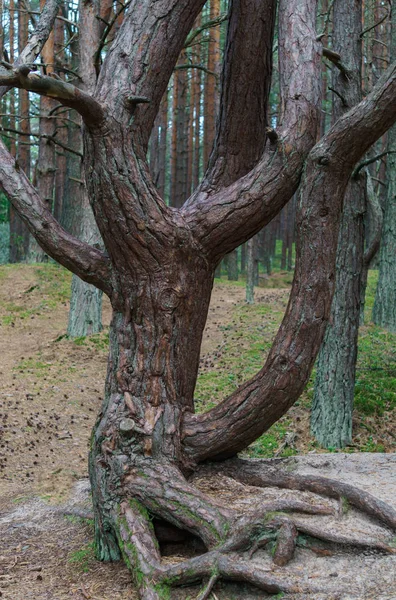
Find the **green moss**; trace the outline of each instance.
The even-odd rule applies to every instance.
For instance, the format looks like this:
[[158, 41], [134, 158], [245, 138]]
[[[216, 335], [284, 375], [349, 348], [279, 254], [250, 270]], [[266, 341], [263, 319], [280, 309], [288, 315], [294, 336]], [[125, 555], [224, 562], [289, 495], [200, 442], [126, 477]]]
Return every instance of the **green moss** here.
[[90, 542], [80, 549], [73, 552], [69, 555], [68, 562], [72, 563], [79, 571], [86, 573], [90, 570], [90, 565], [94, 559], [94, 542]]
[[348, 500], [346, 497], [342, 496], [341, 499], [342, 512], [343, 514], [347, 514], [350, 508], [350, 505]]
[[170, 600], [171, 598], [171, 587], [163, 583], [161, 584], [155, 584], [154, 588], [161, 600]]
[[93, 534], [94, 524], [94, 520], [90, 518], [88, 518], [72, 515], [65, 515], [65, 519], [71, 523], [77, 525], [79, 524], [88, 526], [92, 532]]
[[287, 516], [284, 512], [278, 511], [270, 511], [265, 514], [264, 523], [266, 524], [268, 523], [278, 516]]

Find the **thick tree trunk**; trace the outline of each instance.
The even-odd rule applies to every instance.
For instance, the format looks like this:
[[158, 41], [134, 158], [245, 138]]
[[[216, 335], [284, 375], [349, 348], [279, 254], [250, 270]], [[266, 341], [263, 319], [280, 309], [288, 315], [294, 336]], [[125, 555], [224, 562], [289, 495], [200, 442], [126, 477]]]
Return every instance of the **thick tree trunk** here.
[[96, 515], [98, 552], [102, 559], [114, 558], [117, 554], [117, 544], [113, 541], [120, 537], [115, 527], [117, 510], [125, 492], [120, 485], [121, 478], [128, 481], [128, 490], [136, 498], [143, 494], [146, 468], [155, 468], [156, 461], [164, 463], [163, 476], [158, 478], [156, 485], [160, 485], [166, 475], [166, 463], [187, 471], [190, 466], [181, 449], [181, 422], [185, 411], [193, 411], [193, 393], [198, 370], [200, 347], [210, 299], [213, 275], [204, 258], [191, 258], [178, 252], [176, 261], [173, 252], [164, 257], [163, 272], [136, 281], [133, 272], [114, 295], [113, 308], [114, 312], [110, 332], [110, 354], [104, 404], [93, 434], [90, 459], [90, 471]]
[[344, 212], [339, 237], [336, 271], [336, 291], [333, 299], [331, 315], [318, 359], [311, 419], [311, 430], [321, 445], [328, 448], [341, 448], [349, 444], [352, 438], [352, 418], [357, 352], [357, 341], [360, 318], [360, 300], [361, 278], [363, 262], [364, 218], [364, 191], [360, 181], [360, 185], [350, 185], [344, 199]]
[[[337, 259], [336, 284], [330, 319], [318, 359], [311, 419], [311, 431], [322, 446], [340, 448], [349, 444], [352, 439], [352, 418], [357, 350], [358, 331], [360, 318], [360, 294], [363, 265], [365, 197], [365, 181], [353, 178], [349, 183], [344, 201], [344, 211], [339, 235]], [[334, 4], [334, 16], [333, 49], [340, 54], [345, 65], [346, 72], [337, 72], [333, 78], [333, 85], [342, 99], [338, 97], [334, 99], [334, 121], [361, 99], [361, 1], [336, 0]]]

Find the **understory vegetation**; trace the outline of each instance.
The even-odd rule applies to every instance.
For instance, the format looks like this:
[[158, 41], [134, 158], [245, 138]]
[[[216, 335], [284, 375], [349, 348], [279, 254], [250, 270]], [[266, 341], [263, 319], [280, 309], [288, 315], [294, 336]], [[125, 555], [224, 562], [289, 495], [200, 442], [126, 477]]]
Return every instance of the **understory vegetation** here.
[[[220, 401], [261, 368], [280, 323], [288, 300], [288, 289], [293, 275], [289, 272], [276, 271], [271, 277], [261, 278], [256, 303], [248, 306], [243, 300], [243, 292], [233, 304], [227, 316], [216, 316], [219, 306], [211, 305], [213, 328], [209, 334], [215, 343], [211, 350], [201, 356], [200, 372], [195, 393], [198, 411], [205, 411]], [[396, 335], [374, 325], [370, 320], [378, 273], [371, 270], [366, 294], [365, 323], [360, 329], [355, 399], [353, 444], [342, 451], [351, 452], [387, 452], [396, 450], [395, 424], [396, 390]], [[51, 319], [54, 310], [64, 305], [65, 316], [67, 312], [71, 275], [65, 270], [55, 264], [38, 265], [7, 265], [0, 267], [0, 279], [10, 278], [12, 282], [21, 270], [30, 274], [30, 279], [23, 284], [19, 293], [9, 301], [0, 300], [0, 322], [5, 328], [3, 335], [11, 335], [14, 323], [43, 317]], [[261, 458], [292, 455], [312, 451], [318, 452], [322, 450], [309, 432], [309, 419], [315, 373], [314, 372], [304, 393], [292, 409], [246, 451], [247, 455]], [[63, 360], [52, 357], [50, 363], [39, 351], [19, 360], [14, 378], [24, 377], [27, 373], [40, 384], [40, 380], [55, 387], [58, 381], [63, 381], [65, 376], [78, 379], [82, 371], [76, 360], [70, 365], [65, 365]], [[108, 326], [101, 334], [69, 340], [63, 333], [53, 341], [57, 346], [66, 344], [84, 349], [85, 360], [91, 354], [102, 353], [104, 365], [108, 347]], [[224, 296], [244, 285], [243, 277], [237, 282], [229, 282], [223, 277], [215, 280], [215, 287], [220, 287]], [[103, 374], [99, 373], [97, 386], [101, 389]]]

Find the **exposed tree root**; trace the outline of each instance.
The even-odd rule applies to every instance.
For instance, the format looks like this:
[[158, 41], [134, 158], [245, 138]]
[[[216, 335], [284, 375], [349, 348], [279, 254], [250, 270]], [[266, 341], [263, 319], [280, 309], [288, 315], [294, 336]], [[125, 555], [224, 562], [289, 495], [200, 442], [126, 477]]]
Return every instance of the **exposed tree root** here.
[[[148, 513], [136, 500], [130, 502], [122, 501], [119, 514], [113, 515], [118, 524], [119, 542], [124, 560], [132, 572], [142, 600], [159, 600], [166, 596], [165, 591], [172, 587], [197, 583], [201, 581], [208, 582], [198, 598], [202, 600], [206, 599], [219, 579], [225, 579], [236, 580], [250, 583], [267, 592], [275, 594], [281, 592], [295, 593], [303, 591], [301, 587], [284, 577], [275, 576], [271, 571], [245, 560], [233, 553], [229, 553], [225, 547], [214, 550], [174, 565], [167, 565], [161, 564], [161, 558]], [[314, 591], [318, 588], [309, 588], [305, 587], [305, 591]]]
[[349, 484], [328, 478], [319, 476], [291, 474], [262, 462], [239, 459], [232, 459], [221, 464], [219, 468], [211, 464], [211, 470], [220, 472], [242, 483], [259, 487], [276, 487], [310, 492], [336, 499], [344, 498], [348, 503], [367, 515], [381, 522], [396, 531], [396, 512], [392, 507], [369, 493]]
[[[207, 600], [219, 580], [231, 580], [249, 583], [270, 594], [285, 593], [312, 593], [326, 591], [293, 581], [283, 569], [293, 557], [297, 545], [309, 548], [301, 534], [336, 544], [375, 548], [383, 552], [396, 551], [382, 541], [324, 530], [300, 517], [287, 515], [284, 511], [320, 515], [337, 515], [333, 508], [323, 504], [315, 505], [297, 500], [282, 499], [262, 504], [249, 514], [241, 516], [235, 510], [225, 509], [190, 484], [175, 466], [145, 459], [143, 464], [128, 471], [123, 480], [123, 498], [111, 515], [121, 553], [133, 575], [141, 600], [159, 600], [168, 596], [172, 587], [201, 583], [202, 587], [197, 600]], [[207, 552], [175, 564], [167, 564], [162, 561], [155, 530], [152, 521], [153, 517], [164, 520], [199, 537], [205, 544]], [[266, 485], [276, 485], [277, 480], [290, 489], [303, 489], [303, 481], [293, 476], [263, 469], [263, 477], [259, 480], [260, 470], [245, 470], [251, 464], [244, 461], [228, 461], [221, 472], [238, 477], [242, 466], [242, 477], [245, 483], [262, 481]], [[265, 568], [250, 560], [256, 551], [267, 545], [271, 546], [274, 566]], [[359, 495], [359, 490], [347, 485], [347, 500], [360, 498], [361, 507], [376, 507], [374, 514], [378, 517], [379, 503], [375, 504], [369, 494]], [[329, 484], [333, 496], [341, 489], [337, 482], [320, 478], [308, 479], [309, 489], [323, 492]]]
[[283, 522], [280, 526], [273, 558], [273, 562], [278, 566], [285, 566], [293, 558], [296, 546], [298, 531], [296, 526], [291, 519]]
[[278, 526], [280, 529], [283, 525], [292, 523], [300, 533], [306, 534], [317, 539], [341, 545], [360, 547], [367, 548], [372, 548], [383, 552], [392, 554], [396, 553], [396, 549], [385, 543], [379, 540], [365, 536], [365, 537], [350, 536], [333, 532], [327, 531], [295, 518], [293, 520], [285, 515], [277, 515], [268, 525]]
[[149, 460], [144, 463], [140, 469], [131, 470], [124, 479], [125, 488], [128, 495], [140, 501], [151, 514], [166, 521], [199, 537], [208, 549], [215, 547], [224, 540], [229, 529], [229, 524], [232, 513], [214, 503], [196, 488], [188, 483], [178, 468], [172, 465], [157, 463]]

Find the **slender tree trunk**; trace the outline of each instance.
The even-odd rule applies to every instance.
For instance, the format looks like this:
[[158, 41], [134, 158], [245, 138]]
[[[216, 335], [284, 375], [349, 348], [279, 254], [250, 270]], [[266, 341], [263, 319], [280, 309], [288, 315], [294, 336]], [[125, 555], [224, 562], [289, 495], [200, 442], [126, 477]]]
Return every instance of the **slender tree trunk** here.
[[[194, 104], [193, 108], [194, 112], [194, 146], [193, 169], [193, 191], [198, 187], [200, 181], [201, 165], [201, 151], [202, 147], [201, 138], [201, 112], [202, 90], [202, 71], [196, 68], [193, 81], [194, 83], [193, 96]], [[193, 55], [193, 59], [197, 64], [201, 64], [201, 59], [202, 51], [201, 44], [198, 44]], [[200, 14], [196, 21], [195, 26], [198, 27], [202, 24], [202, 14]]]
[[[66, 151], [59, 149], [55, 149], [55, 155], [56, 167], [54, 188], [54, 208], [53, 212], [56, 220], [63, 225], [62, 219], [65, 190], [67, 163]], [[64, 57], [64, 41], [65, 33], [63, 20], [57, 19], [54, 25], [54, 47], [56, 60], [62, 64]], [[63, 119], [69, 115], [69, 111], [62, 109], [60, 114], [56, 120], [56, 128], [58, 140], [65, 145], [67, 145], [68, 129], [66, 123]]]
[[[71, 337], [81, 337], [100, 332], [102, 328], [102, 291], [82, 280], [77, 275], [73, 275], [72, 281], [70, 306], [67, 333]], [[102, 242], [87, 195], [86, 187], [83, 182], [84, 178], [84, 171], [79, 158], [74, 156], [69, 161], [69, 165], [73, 167], [68, 173], [69, 194], [72, 193], [71, 197], [75, 206], [73, 215], [74, 229], [73, 233], [80, 239], [97, 248], [102, 247]], [[96, 81], [96, 72], [94, 58], [99, 36], [99, 21], [96, 17], [99, 13], [99, 6], [98, 2], [86, 3], [82, 0], [80, 4], [80, 31], [79, 44], [80, 60], [79, 69], [82, 80], [82, 88], [90, 91], [94, 88]], [[82, 136], [80, 127], [74, 126], [70, 143], [82, 152]], [[77, 115], [76, 122], [81, 120]]]
[[178, 111], [179, 109], [178, 104], [179, 90], [178, 92], [179, 80], [179, 75], [176, 70], [173, 75], [172, 100], [172, 121], [171, 144], [170, 153], [171, 157], [170, 162], [170, 204], [172, 205], [177, 192], [177, 177], [178, 159], [177, 136], [177, 129]]
[[[377, 255], [380, 247], [381, 236], [383, 224], [383, 214], [378, 195], [374, 188], [372, 178], [368, 169], [366, 172], [366, 200], [367, 212], [365, 221], [366, 227], [366, 246], [364, 254], [362, 275], [361, 280], [360, 303], [360, 325], [364, 324], [365, 314], [365, 300], [368, 277], [368, 272], [371, 264]], [[369, 221], [369, 228], [367, 228], [367, 221]]]
[[[24, 90], [18, 90], [19, 122], [19, 129], [23, 134], [20, 138], [17, 147], [17, 160], [21, 169], [30, 177], [31, 161], [29, 141], [30, 125], [30, 110], [29, 93]], [[26, 257], [29, 240], [29, 232], [25, 224], [11, 205], [10, 210], [10, 262], [13, 263], [24, 261]], [[18, 45], [19, 53], [25, 47], [28, 37], [28, 28], [29, 16], [26, 10], [18, 11]]]
[[165, 198], [166, 180], [166, 173], [167, 163], [166, 159], [167, 147], [168, 114], [168, 92], [166, 92], [162, 100], [160, 110], [160, 122], [159, 143], [158, 172], [158, 190], [162, 198]]
[[[396, 127], [394, 126], [388, 131], [388, 148], [392, 153], [387, 156], [387, 191], [383, 226], [380, 251], [379, 278], [377, 287], [373, 312], [373, 320], [376, 324], [396, 333], [396, 152]], [[396, 56], [396, 11], [392, 9], [391, 48], [391, 57], [393, 60]]]
[[149, 163], [150, 165], [150, 170], [155, 184], [158, 189], [159, 169], [159, 142], [160, 120], [160, 115], [158, 115], [154, 124], [151, 134], [149, 143], [150, 157]]
[[[10, 24], [9, 33], [10, 59], [11, 65], [14, 61], [14, 54], [15, 32], [15, 4], [14, 0], [9, 0], [9, 12]], [[9, 125], [10, 129], [15, 129], [15, 91], [13, 88], [10, 92], [9, 103], [10, 110]], [[13, 136], [10, 141], [10, 152], [13, 157], [16, 157], [16, 144], [15, 139]], [[10, 203], [10, 213], [15, 211]]]
[[[40, 136], [38, 161], [36, 166], [37, 188], [40, 195], [44, 200], [51, 211], [53, 210], [54, 188], [56, 167], [55, 164], [55, 145], [47, 138], [54, 136], [56, 129], [56, 122], [54, 118], [51, 118], [50, 112], [57, 105], [54, 101], [41, 95], [39, 103], [40, 111], [39, 132]], [[41, 53], [42, 60], [45, 65], [44, 70], [45, 74], [53, 74], [55, 63], [54, 32], [51, 33]], [[34, 236], [30, 236], [27, 260], [30, 262], [43, 262], [47, 260], [47, 256], [35, 239]], [[40, 7], [42, 11], [45, 4], [45, 0], [40, 0]]]
[[254, 303], [254, 291], [255, 281], [256, 247], [256, 235], [247, 242], [247, 268], [246, 291], [246, 301], [249, 305]]
[[[209, 37], [207, 61], [207, 72], [205, 76], [204, 115], [204, 131], [203, 154], [204, 169], [207, 166], [215, 137], [216, 123], [216, 110], [218, 103], [218, 95], [217, 76], [219, 71], [220, 37], [220, 29], [218, 26], [209, 29]], [[220, 15], [220, 0], [210, 0], [210, 20], [214, 19]]]
[[286, 270], [287, 262], [288, 233], [288, 229], [289, 225], [288, 220], [288, 205], [282, 210], [281, 217], [281, 270]]
[[227, 270], [227, 276], [229, 281], [238, 281], [239, 275], [238, 252], [236, 248], [234, 251], [228, 254], [226, 258]]
[[[351, 179], [345, 195], [343, 216], [340, 230], [337, 257], [336, 286], [330, 319], [318, 359], [311, 419], [311, 430], [322, 446], [340, 448], [350, 443], [352, 439], [352, 418], [357, 350], [357, 343], [360, 314], [360, 294], [363, 265], [364, 239], [365, 185], [364, 176], [358, 179]], [[348, 77], [338, 71], [335, 75], [333, 84], [343, 100], [334, 98], [334, 120], [348, 109], [358, 103], [361, 97], [361, 1], [335, 0], [334, 10], [333, 50], [340, 53], [348, 71]]]

